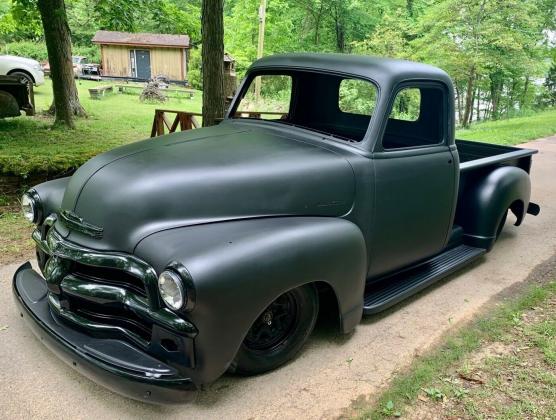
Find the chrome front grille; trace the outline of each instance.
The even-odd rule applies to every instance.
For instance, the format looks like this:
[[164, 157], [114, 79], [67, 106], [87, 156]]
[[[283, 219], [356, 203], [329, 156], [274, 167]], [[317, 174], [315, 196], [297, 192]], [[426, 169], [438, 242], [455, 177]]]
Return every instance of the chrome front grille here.
[[103, 333], [125, 335], [136, 343], [148, 346], [154, 328], [159, 327], [178, 335], [193, 337], [197, 332], [195, 327], [189, 322], [162, 305], [158, 295], [157, 276], [153, 268], [143, 261], [132, 255], [121, 253], [106, 253], [84, 248], [62, 238], [52, 226], [48, 232], [36, 230], [33, 234], [33, 238], [37, 244], [38, 252], [46, 261], [43, 271], [50, 293], [51, 308], [62, 317], [96, 333]]
[[88, 265], [77, 262], [73, 262], [71, 272], [72, 275], [87, 282], [122, 287], [138, 295], [147, 298], [147, 293], [143, 281], [139, 278], [124, 271], [116, 269]]

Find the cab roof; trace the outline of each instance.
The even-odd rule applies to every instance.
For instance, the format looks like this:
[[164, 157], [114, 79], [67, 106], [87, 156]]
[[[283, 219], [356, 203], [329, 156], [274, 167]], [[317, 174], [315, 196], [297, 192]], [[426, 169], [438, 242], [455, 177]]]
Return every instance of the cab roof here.
[[268, 56], [258, 60], [252, 64], [249, 71], [267, 69], [293, 69], [334, 72], [354, 75], [373, 80], [382, 85], [392, 85], [409, 79], [433, 80], [442, 81], [451, 87], [451, 80], [447, 73], [436, 67], [426, 64], [403, 60], [370, 56], [341, 54], [305, 53], [291, 53]]

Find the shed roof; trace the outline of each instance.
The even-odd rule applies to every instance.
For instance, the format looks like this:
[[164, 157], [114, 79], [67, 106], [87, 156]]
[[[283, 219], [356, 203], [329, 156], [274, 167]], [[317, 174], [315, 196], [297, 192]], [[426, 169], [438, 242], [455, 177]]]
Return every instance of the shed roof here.
[[147, 33], [134, 33], [100, 30], [93, 37], [92, 42], [98, 44], [128, 45], [135, 46], [151, 46], [175, 48], [190, 48], [190, 39], [188, 35], [159, 34]]

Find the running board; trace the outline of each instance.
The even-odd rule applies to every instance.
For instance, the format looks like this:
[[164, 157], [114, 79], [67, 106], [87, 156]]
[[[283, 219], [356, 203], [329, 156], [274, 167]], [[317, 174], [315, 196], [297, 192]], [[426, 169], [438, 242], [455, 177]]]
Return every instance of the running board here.
[[443, 252], [422, 263], [381, 279], [368, 285], [365, 290], [363, 314], [368, 315], [377, 313], [390, 307], [441, 279], [456, 271], [473, 260], [486, 253], [486, 249], [473, 247], [466, 245], [460, 245]]

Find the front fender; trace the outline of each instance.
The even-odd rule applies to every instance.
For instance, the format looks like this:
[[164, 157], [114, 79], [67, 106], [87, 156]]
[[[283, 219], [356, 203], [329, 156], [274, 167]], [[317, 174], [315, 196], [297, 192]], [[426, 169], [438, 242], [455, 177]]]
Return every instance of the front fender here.
[[465, 234], [475, 245], [490, 249], [496, 238], [497, 228], [509, 207], [515, 214], [517, 218], [516, 225], [521, 224], [530, 200], [531, 188], [529, 175], [522, 169], [510, 166], [503, 166], [495, 169], [475, 182], [470, 183], [460, 198], [456, 223], [463, 227]]
[[367, 265], [365, 243], [360, 229], [352, 223], [343, 219], [319, 217], [279, 217], [225, 222], [173, 229], [151, 235], [140, 242], [134, 253], [151, 264], [159, 274], [172, 260], [182, 263], [190, 273], [195, 287], [196, 300], [194, 309], [186, 315], [196, 326], [199, 332], [195, 345], [198, 368], [196, 382], [207, 383], [221, 375], [231, 363], [252, 323], [275, 298], [286, 291], [310, 282], [324, 282], [329, 284], [336, 293], [343, 331], [351, 331], [360, 320]]
[[61, 206], [63, 196], [70, 178], [71, 177], [66, 177], [48, 181], [37, 185], [33, 188], [37, 193], [41, 201], [43, 214], [43, 218], [46, 217], [52, 213], [57, 213]]

